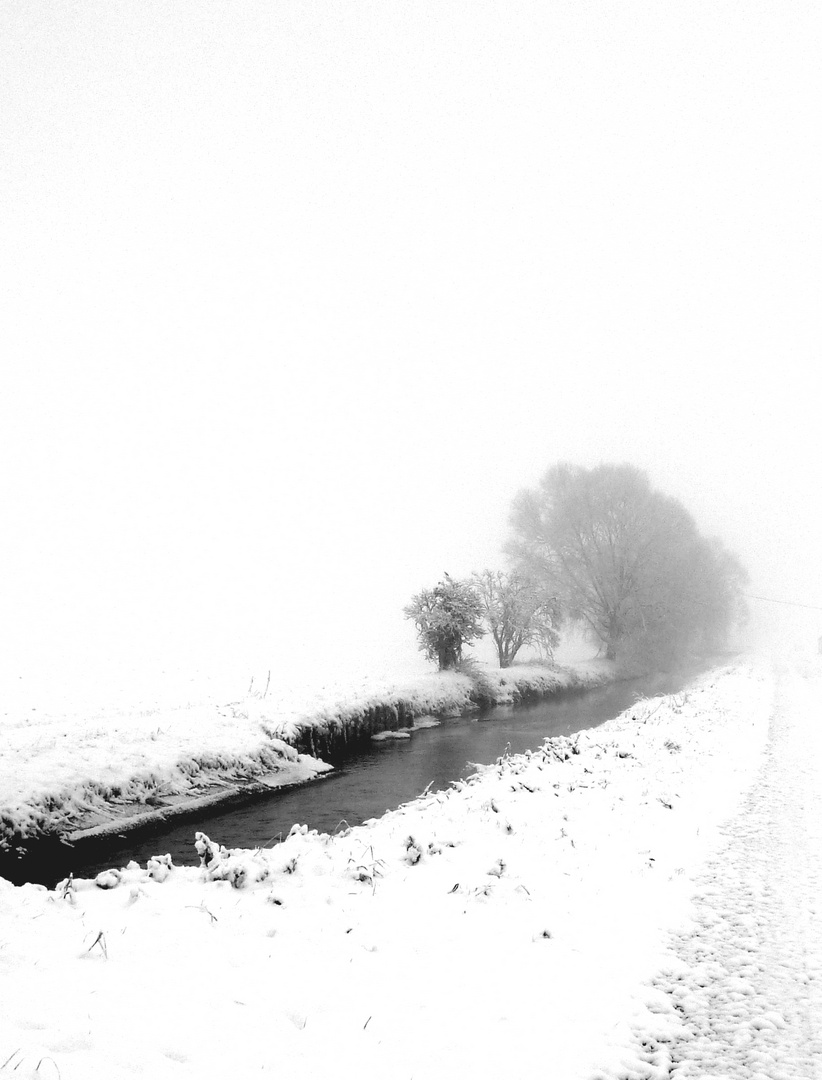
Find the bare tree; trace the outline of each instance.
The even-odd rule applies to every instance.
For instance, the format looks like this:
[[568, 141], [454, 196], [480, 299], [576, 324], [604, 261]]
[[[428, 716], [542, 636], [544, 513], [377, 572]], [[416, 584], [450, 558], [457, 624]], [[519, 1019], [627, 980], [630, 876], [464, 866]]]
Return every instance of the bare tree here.
[[601, 465], [591, 470], [560, 463], [547, 471], [537, 489], [519, 493], [510, 516], [514, 534], [509, 550], [522, 570], [557, 593], [570, 617], [583, 623], [603, 646], [608, 658], [645, 651], [654, 662], [709, 639], [715, 642], [725, 634], [738, 612], [743, 571], [734, 558], [715, 542], [702, 539], [690, 514], [675, 500], [652, 490], [646, 474], [629, 465]]
[[482, 603], [484, 616], [496, 646], [500, 668], [509, 667], [523, 646], [536, 645], [543, 654], [550, 657], [559, 640], [560, 608], [557, 598], [538, 583], [516, 571], [507, 574], [501, 571], [487, 570], [473, 577]]

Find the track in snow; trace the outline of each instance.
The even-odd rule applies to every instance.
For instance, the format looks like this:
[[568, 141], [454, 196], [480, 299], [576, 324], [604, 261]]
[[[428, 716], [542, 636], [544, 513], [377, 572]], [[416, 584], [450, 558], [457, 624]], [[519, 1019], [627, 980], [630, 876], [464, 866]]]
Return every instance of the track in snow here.
[[678, 1019], [673, 1040], [643, 1037], [643, 1056], [648, 1062], [647, 1077], [710, 1080], [809, 1080], [822, 1076], [822, 751], [822, 679], [801, 678], [794, 672], [780, 676], [764, 765], [739, 814], [723, 829], [727, 842], [697, 880], [695, 927], [676, 936], [671, 944], [678, 961], [655, 980], [655, 988], [665, 994]]

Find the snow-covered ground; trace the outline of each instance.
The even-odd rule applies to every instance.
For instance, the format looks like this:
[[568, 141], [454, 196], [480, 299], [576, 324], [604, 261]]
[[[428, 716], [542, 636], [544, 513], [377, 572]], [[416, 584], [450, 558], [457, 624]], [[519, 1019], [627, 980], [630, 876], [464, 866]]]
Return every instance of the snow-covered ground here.
[[693, 922], [674, 933], [670, 957], [653, 981], [666, 1005], [655, 1023], [643, 1029], [642, 1038], [669, 1043], [681, 1064], [676, 1077], [704, 1080], [793, 1080], [822, 1076], [822, 732], [820, 726], [820, 667], [814, 677], [798, 678], [785, 674], [780, 678], [764, 767], [744, 800], [743, 809], [722, 829], [723, 845], [697, 876]]
[[[271, 850], [226, 852], [201, 835], [202, 869], [168, 868], [162, 859], [91, 882], [54, 890], [0, 884], [0, 968], [5, 1017], [0, 1032], [0, 1066], [17, 1077], [221, 1077], [276, 1075], [295, 1077], [554, 1077], [560, 1080], [660, 1080], [674, 1076], [813, 1077], [812, 1013], [820, 952], [815, 893], [820, 855], [809, 821], [819, 820], [822, 762], [817, 714], [822, 670], [740, 665], [704, 676], [679, 696], [643, 701], [609, 724], [479, 770], [474, 779], [416, 801], [359, 828], [329, 836], [297, 830]], [[793, 986], [787, 968], [801, 960]], [[805, 829], [796, 857], [787, 853]]]

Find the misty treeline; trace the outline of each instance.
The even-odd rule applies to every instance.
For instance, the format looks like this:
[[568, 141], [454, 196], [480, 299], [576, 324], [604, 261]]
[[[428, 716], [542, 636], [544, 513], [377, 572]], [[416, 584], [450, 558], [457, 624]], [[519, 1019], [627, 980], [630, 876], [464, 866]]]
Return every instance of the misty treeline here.
[[549, 468], [536, 488], [523, 490], [515, 498], [510, 517], [511, 535], [505, 549], [510, 565], [506, 571], [487, 570], [460, 581], [447, 576], [433, 588], [417, 593], [403, 611], [416, 624], [421, 650], [443, 670], [458, 667], [464, 647], [490, 632], [501, 668], [509, 666], [523, 647], [530, 646], [550, 659], [564, 622], [581, 628], [599, 644], [604, 655], [627, 670], [658, 669], [694, 655], [709, 655], [724, 648], [730, 631], [747, 617], [743, 589], [748, 576], [738, 560], [718, 539], [701, 536], [691, 515], [678, 501], [653, 489], [646, 474], [631, 465], [602, 465], [589, 469], [562, 463]]

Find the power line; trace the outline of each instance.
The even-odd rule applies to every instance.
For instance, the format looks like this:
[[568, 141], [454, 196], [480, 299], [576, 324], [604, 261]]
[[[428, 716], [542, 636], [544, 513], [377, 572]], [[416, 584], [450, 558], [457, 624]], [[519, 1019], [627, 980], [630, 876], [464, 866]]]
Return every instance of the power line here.
[[761, 596], [752, 594], [743, 594], [748, 598], [753, 599], [790, 606], [809, 609], [813, 610], [822, 611], [822, 606], [813, 605]]

